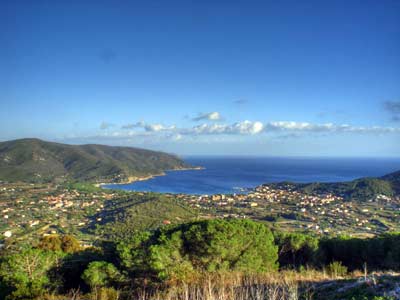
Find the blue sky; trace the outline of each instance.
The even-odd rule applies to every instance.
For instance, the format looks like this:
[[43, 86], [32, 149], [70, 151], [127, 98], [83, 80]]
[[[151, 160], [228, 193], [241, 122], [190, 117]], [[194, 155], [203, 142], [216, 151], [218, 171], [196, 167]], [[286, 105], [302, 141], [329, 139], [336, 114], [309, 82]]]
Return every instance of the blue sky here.
[[400, 156], [400, 2], [396, 0], [269, 1], [0, 1], [0, 140], [34, 137], [68, 143], [95, 143], [136, 146], [183, 154], [277, 155], [282, 156]]

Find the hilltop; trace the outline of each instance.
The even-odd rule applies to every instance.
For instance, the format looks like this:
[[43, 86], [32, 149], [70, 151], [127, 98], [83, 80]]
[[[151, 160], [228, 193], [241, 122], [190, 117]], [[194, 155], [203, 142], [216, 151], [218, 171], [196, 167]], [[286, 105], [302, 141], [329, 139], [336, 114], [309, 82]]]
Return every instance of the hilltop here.
[[39, 139], [20, 139], [11, 141], [0, 142], [0, 180], [11, 182], [17, 181], [38, 182], [54, 181], [56, 179], [63, 179], [96, 182], [125, 182], [136, 178], [160, 174], [167, 170], [176, 169], [183, 169], [189, 167], [186, 163], [176, 156], [161, 152], [129, 147], [121, 147], [91, 144], [83, 145], [71, 145], [44, 141]]

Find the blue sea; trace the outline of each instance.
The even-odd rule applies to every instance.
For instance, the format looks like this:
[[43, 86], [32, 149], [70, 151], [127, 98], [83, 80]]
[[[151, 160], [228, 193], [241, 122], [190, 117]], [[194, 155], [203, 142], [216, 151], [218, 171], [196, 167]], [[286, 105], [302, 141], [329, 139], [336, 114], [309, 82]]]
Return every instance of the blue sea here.
[[261, 184], [286, 181], [302, 183], [311, 182], [332, 182], [347, 181], [362, 177], [376, 177], [400, 170], [400, 158], [375, 158], [283, 158], [261, 157], [223, 157], [197, 156], [195, 157], [184, 157], [185, 161], [194, 166], [201, 166], [206, 169], [200, 170], [170, 171], [166, 172], [166, 176], [160, 176], [149, 180], [119, 185], [107, 185], [103, 187], [137, 191], [148, 191], [170, 193], [203, 194], [234, 193], [240, 193], [244, 189], [253, 188]]

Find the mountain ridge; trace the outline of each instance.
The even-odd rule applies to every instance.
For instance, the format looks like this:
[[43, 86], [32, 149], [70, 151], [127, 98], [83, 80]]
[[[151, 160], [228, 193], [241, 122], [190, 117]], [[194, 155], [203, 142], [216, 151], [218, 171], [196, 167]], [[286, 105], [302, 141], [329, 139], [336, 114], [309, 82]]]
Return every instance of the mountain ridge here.
[[318, 182], [302, 183], [284, 182], [263, 184], [266, 186], [279, 187], [289, 187], [295, 190], [309, 194], [317, 193], [318, 194], [330, 193], [341, 196], [345, 199], [350, 200], [359, 200], [364, 201], [373, 199], [380, 195], [387, 196], [387, 197], [400, 196], [400, 170], [378, 177], [364, 177], [352, 180], [353, 181], [335, 182]]
[[178, 157], [172, 154], [139, 148], [93, 144], [75, 145], [50, 142], [35, 138], [27, 138], [0, 142], [0, 180], [7, 181], [52, 181], [56, 179], [63, 179], [96, 182], [124, 182], [133, 177], [141, 177], [159, 174], [167, 170], [177, 170], [191, 167]]

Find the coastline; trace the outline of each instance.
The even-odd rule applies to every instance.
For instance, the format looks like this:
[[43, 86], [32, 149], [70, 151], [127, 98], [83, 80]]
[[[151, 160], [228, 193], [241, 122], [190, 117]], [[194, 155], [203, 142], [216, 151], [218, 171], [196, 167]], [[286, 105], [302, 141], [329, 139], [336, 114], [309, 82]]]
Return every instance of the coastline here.
[[187, 167], [183, 168], [169, 169], [157, 174], [148, 175], [142, 176], [129, 176], [127, 180], [122, 182], [116, 182], [96, 183], [95, 186], [98, 187], [102, 187], [106, 185], [121, 185], [128, 184], [140, 181], [144, 181], [152, 179], [156, 177], [162, 176], [166, 176], [166, 172], [177, 171], [201, 170], [203, 170], [206, 168], [200, 166], [195, 166], [197, 167]]

